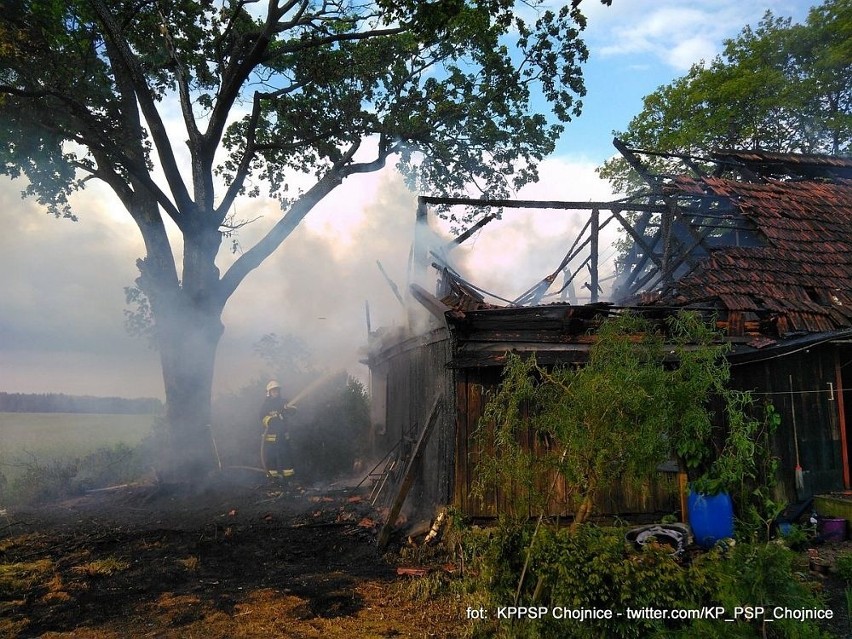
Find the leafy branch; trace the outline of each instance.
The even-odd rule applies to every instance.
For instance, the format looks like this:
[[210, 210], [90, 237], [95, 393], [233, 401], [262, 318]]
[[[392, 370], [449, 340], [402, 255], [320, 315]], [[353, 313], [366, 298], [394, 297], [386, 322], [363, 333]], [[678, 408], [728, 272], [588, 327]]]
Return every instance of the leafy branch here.
[[673, 456], [689, 471], [694, 488], [709, 492], [729, 491], [741, 497], [744, 511], [752, 502], [748, 494], [759, 494], [765, 505], [775, 470], [767, 444], [775, 423], [771, 408], [764, 409], [765, 419], [753, 416], [758, 412], [750, 393], [729, 389], [730, 370], [719, 334], [694, 313], [682, 312], [659, 327], [640, 317], [627, 314], [606, 320], [600, 327], [585, 366], [559, 365], [549, 369], [539, 365], [533, 356], [525, 360], [510, 353], [501, 384], [487, 404], [475, 438], [484, 455], [478, 465], [474, 495], [483, 499], [492, 485], [507, 496], [508, 515], [522, 520], [546, 509], [552, 497], [542, 491], [554, 474], [565, 482], [565, 505], [573, 514], [574, 529], [592, 514], [599, 491], [614, 483], [639, 484], [652, 480], [658, 465]]

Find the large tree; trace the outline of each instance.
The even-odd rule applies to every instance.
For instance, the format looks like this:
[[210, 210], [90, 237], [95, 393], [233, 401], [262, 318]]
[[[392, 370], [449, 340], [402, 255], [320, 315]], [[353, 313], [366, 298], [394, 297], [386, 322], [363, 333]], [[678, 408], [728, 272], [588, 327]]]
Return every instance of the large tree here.
[[[852, 0], [828, 0], [810, 10], [805, 24], [793, 24], [789, 18], [778, 18], [768, 11], [755, 29], [746, 26], [737, 38], [725, 41], [723, 53], [708, 63], [694, 65], [687, 74], [645, 97], [643, 110], [631, 121], [626, 131], [614, 134], [631, 148], [703, 156], [712, 148], [745, 149], [785, 152], [849, 154], [852, 140]], [[599, 172], [621, 190], [629, 190], [641, 184], [624, 160], [620, 158], [607, 161]], [[665, 162], [659, 158], [653, 161], [662, 172], [666, 170]]]
[[[26, 190], [57, 216], [75, 217], [69, 197], [92, 179], [102, 180], [115, 192], [143, 236], [146, 253], [139, 261], [138, 287], [150, 305], [162, 366], [176, 477], [190, 477], [210, 467], [209, 432], [211, 388], [223, 307], [242, 281], [280, 246], [311, 209], [347, 177], [378, 170], [394, 160], [414, 185], [448, 195], [476, 187], [493, 198], [536, 177], [536, 163], [552, 150], [564, 123], [579, 112], [583, 87], [580, 66], [588, 54], [578, 34], [586, 24], [576, 1], [551, 11], [540, 0], [209, 0], [12, 0], [4, 2], [0, 28], [0, 155], [4, 175], [27, 178]], [[232, 222], [235, 199], [259, 194], [257, 184], [282, 201], [282, 216], [266, 235], [221, 274], [214, 262]], [[173, 247], [165, 226], [168, 218], [179, 228], [183, 245]], [[308, 176], [312, 185], [302, 190], [290, 187]], [[175, 118], [182, 124], [179, 134], [167, 124]], [[551, 114], [536, 113], [533, 100]]]

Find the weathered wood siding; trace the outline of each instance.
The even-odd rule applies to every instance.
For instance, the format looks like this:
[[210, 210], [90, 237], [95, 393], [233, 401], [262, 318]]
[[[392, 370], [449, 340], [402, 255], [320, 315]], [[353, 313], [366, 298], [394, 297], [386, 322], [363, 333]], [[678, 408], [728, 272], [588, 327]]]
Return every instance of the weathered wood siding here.
[[[453, 372], [446, 367], [450, 357], [449, 339], [446, 330], [438, 330], [400, 344], [384, 352], [381, 360], [372, 364], [372, 377], [377, 379], [385, 394], [381, 401], [385, 406], [384, 433], [376, 436], [376, 448], [383, 454], [398, 444], [402, 449], [410, 451], [427, 422], [436, 396], [442, 392], [443, 397], [437, 422], [429, 440], [414, 484], [406, 499], [404, 513], [430, 516], [436, 507], [451, 503], [452, 462], [454, 451], [454, 399]], [[382, 500], [386, 505], [395, 495], [398, 486], [389, 486], [382, 496]]]
[[[371, 363], [375, 390], [383, 395], [374, 399], [374, 405], [383, 405], [383, 422], [376, 434], [376, 452], [383, 453], [399, 442], [403, 448], [411, 446], [426, 423], [437, 393], [444, 394], [437, 425], [430, 439], [415, 484], [406, 502], [406, 510], [430, 515], [437, 506], [452, 503], [470, 517], [492, 517], [506, 511], [506, 504], [516, 496], [502, 493], [495, 487], [487, 491], [483, 499], [474, 499], [471, 494], [479, 459], [494, 452], [476, 442], [475, 434], [489, 396], [499, 385], [501, 365], [456, 367], [451, 340], [445, 329], [440, 329], [384, 349]], [[757, 393], [757, 397], [771, 400], [782, 419], [774, 441], [774, 451], [781, 461], [779, 497], [792, 502], [813, 494], [844, 489], [843, 442], [838, 397], [842, 397], [838, 372], [852, 351], [839, 351], [838, 345], [823, 343], [783, 357], [735, 364], [732, 368], [732, 386]], [[595, 508], [598, 514], [672, 513], [680, 510], [676, 474], [659, 472], [649, 484], [636, 488], [616, 481], [599, 495]], [[566, 487], [557, 480], [548, 515], [568, 515]], [[792, 421], [795, 413], [800, 463], [805, 472], [805, 492], [798, 495], [795, 488], [796, 442]], [[522, 443], [527, 447], [543, 445], [528, 435]], [[396, 489], [390, 486], [383, 499], [392, 499]], [[549, 487], [551, 478], [543, 482]]]
[[[486, 491], [483, 499], [474, 498], [471, 493], [476, 477], [476, 467], [483, 455], [493, 455], [493, 448], [481, 444], [475, 434], [490, 394], [496, 391], [500, 381], [500, 367], [463, 368], [456, 372], [456, 418], [455, 459], [453, 504], [471, 517], [493, 517], [505, 512], [508, 501], [514, 499], [514, 495], [506, 494], [494, 487]], [[679, 509], [679, 503], [676, 474], [660, 472], [654, 480], [641, 487], [632, 487], [617, 481], [601, 492], [595, 506], [595, 514], [622, 514], [673, 513]], [[570, 507], [566, 505], [566, 487], [562, 479], [557, 479], [547, 514], [553, 516], [570, 515]], [[538, 450], [543, 444], [527, 432], [521, 443], [526, 449]], [[539, 488], [547, 492], [553, 482], [553, 477], [546, 477]], [[529, 513], [533, 517], [539, 513]]]
[[[828, 344], [811, 347], [794, 354], [732, 367], [732, 385], [737, 388], [755, 392], [757, 399], [770, 399], [782, 419], [775, 437], [774, 450], [780, 461], [781, 496], [791, 503], [810, 495], [844, 489], [841, 435], [842, 424], [839, 419], [836, 367], [837, 345]], [[794, 430], [798, 438], [799, 457], [805, 480], [804, 495], [797, 495], [795, 487], [796, 445]]]

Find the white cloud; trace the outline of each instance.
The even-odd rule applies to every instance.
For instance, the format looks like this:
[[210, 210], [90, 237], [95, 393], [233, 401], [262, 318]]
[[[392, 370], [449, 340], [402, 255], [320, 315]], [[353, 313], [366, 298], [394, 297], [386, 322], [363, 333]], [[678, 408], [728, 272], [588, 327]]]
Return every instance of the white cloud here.
[[19, 199], [20, 183], [3, 178], [0, 182], [0, 208], [4, 215], [4, 232], [0, 237], [0, 268], [7, 275], [0, 280], [0, 298], [3, 302], [0, 318], [0, 367], [2, 373], [1, 390], [28, 392], [59, 392], [133, 396], [161, 394], [161, 379], [156, 355], [143, 343], [127, 335], [123, 327], [124, 287], [132, 284], [136, 274], [134, 261], [145, 252], [133, 223], [115, 215], [114, 198], [95, 186], [74, 197], [75, 210], [79, 212], [79, 222], [52, 218], [32, 201]]
[[798, 20], [805, 17], [809, 3], [787, 0], [765, 0], [761, 2], [742, 2], [738, 0], [697, 0], [684, 7], [682, 0], [628, 0], [616, 2], [610, 7], [589, 12], [585, 2], [582, 8], [590, 14], [589, 27], [586, 32], [586, 40], [595, 53], [603, 57], [638, 56], [649, 56], [679, 72], [686, 71], [692, 64], [710, 60], [722, 51], [723, 40], [734, 37], [748, 24], [754, 25], [762, 18], [766, 10], [770, 10], [777, 16], [791, 16]]

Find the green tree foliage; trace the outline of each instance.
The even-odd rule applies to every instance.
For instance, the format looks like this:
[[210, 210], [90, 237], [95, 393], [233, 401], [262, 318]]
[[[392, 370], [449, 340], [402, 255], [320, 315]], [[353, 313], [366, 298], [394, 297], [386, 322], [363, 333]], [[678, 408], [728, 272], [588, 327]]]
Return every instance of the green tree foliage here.
[[502, 383], [486, 407], [478, 434], [480, 445], [491, 452], [477, 465], [477, 492], [481, 497], [493, 482], [511, 498], [507, 500], [516, 517], [523, 519], [543, 510], [552, 496], [546, 476], [563, 479], [574, 515], [575, 530], [589, 515], [599, 491], [617, 482], [640, 482], [648, 480], [661, 462], [674, 456], [687, 470], [694, 485], [707, 492], [730, 491], [746, 500], [739, 505], [746, 511], [755, 486], [774, 481], [774, 467], [767, 464], [769, 427], [764, 419], [754, 419], [751, 395], [726, 388], [731, 374], [718, 336], [697, 314], [684, 312], [667, 320], [665, 337], [647, 320], [627, 313], [605, 321], [600, 327], [585, 366], [558, 366], [550, 370], [538, 366], [534, 358], [509, 357]]
[[[137, 286], [148, 302], [162, 362], [175, 475], [190, 479], [213, 464], [207, 428], [216, 349], [223, 330], [220, 316], [228, 299], [245, 278], [281, 245], [310, 210], [345, 179], [396, 163], [414, 186], [447, 195], [474, 188], [495, 197], [536, 178], [536, 163], [552, 150], [565, 122], [579, 113], [584, 89], [580, 67], [588, 54], [579, 36], [586, 23], [576, 1], [550, 9], [540, 0], [379, 0], [355, 2], [305, 0], [136, 2], [129, 0], [16, 0], [4, 3], [0, 31], [0, 174], [28, 179], [24, 190], [57, 216], [76, 217], [69, 196], [95, 178], [112, 188], [138, 227], [146, 246]], [[282, 202], [282, 216], [255, 246], [246, 248], [223, 274], [215, 263], [224, 238], [245, 223], [232, 215], [237, 198], [261, 194], [262, 188]], [[175, 248], [166, 232], [167, 220], [177, 225], [184, 246]], [[550, 114], [534, 112], [532, 97], [542, 96]]]
[[[852, 137], [852, 2], [848, 0], [826, 0], [823, 4], [812, 8], [805, 24], [793, 24], [789, 18], [778, 18], [768, 11], [755, 29], [746, 26], [737, 38], [725, 41], [724, 52], [708, 63], [695, 64], [684, 76], [646, 96], [643, 109], [629, 124], [627, 130], [613, 133], [630, 147], [665, 152], [703, 156], [711, 148], [750, 149], [784, 152], [849, 154]], [[599, 173], [621, 191], [634, 190], [639, 183], [622, 158], [606, 161]], [[663, 159], [651, 160], [664, 173], [667, 166]]]

